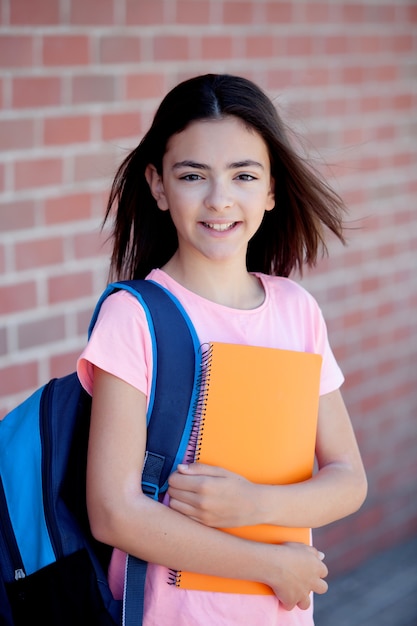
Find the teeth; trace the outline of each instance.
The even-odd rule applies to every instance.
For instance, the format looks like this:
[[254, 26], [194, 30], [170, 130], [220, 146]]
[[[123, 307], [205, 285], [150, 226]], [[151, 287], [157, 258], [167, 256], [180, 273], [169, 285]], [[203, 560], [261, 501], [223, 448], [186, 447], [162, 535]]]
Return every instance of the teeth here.
[[229, 222], [231, 223], [218, 224], [208, 223], [204, 223], [205, 226], [214, 230], [219, 231], [225, 231], [233, 227], [234, 226], [234, 222]]

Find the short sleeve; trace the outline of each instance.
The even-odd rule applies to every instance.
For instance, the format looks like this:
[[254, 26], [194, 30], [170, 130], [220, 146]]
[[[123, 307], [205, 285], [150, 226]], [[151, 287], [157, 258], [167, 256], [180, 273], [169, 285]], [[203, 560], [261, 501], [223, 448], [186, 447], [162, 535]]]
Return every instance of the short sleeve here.
[[339, 388], [344, 383], [344, 376], [335, 358], [328, 339], [327, 327], [323, 316], [321, 310], [317, 305], [315, 316], [315, 343], [314, 352], [321, 354], [323, 358], [321, 374], [320, 389], [320, 395], [326, 394]]
[[81, 383], [88, 393], [92, 394], [94, 365], [99, 368], [119, 378], [133, 386], [149, 397], [150, 373], [152, 369], [152, 351], [150, 334], [144, 310], [136, 298], [128, 292], [120, 291], [109, 296], [103, 303], [97, 320], [87, 345], [80, 356], [77, 363], [77, 373]]

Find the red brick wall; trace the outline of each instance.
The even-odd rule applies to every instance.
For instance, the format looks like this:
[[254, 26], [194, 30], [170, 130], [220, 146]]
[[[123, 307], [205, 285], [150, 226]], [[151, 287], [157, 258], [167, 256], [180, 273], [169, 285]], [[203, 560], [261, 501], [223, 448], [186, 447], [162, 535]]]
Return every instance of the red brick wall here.
[[332, 345], [346, 376], [344, 391], [361, 446], [370, 481], [369, 501], [359, 514], [316, 533], [317, 542], [325, 549], [333, 573], [349, 568], [368, 555], [417, 531], [417, 382], [416, 378], [417, 238], [416, 202], [417, 180], [417, 6], [413, 0], [299, 1], [294, 2], [218, 0], [1, 0], [0, 19], [0, 415], [51, 376], [70, 372], [85, 341], [87, 324], [94, 301], [105, 285], [109, 251], [98, 229], [115, 166], [140, 137], [162, 95], [182, 78], [209, 71], [243, 74], [257, 81], [275, 100], [285, 119], [305, 138], [304, 150], [329, 164], [325, 172], [349, 204], [349, 248], [331, 244], [331, 256], [303, 281], [319, 300], [327, 319]]

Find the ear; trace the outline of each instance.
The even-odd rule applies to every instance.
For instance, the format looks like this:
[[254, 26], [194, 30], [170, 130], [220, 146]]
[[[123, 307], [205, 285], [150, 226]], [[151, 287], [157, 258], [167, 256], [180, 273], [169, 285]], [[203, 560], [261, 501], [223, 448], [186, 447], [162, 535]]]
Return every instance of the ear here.
[[159, 209], [165, 211], [169, 209], [168, 203], [165, 194], [163, 182], [162, 178], [157, 171], [154, 165], [148, 164], [145, 171], [145, 177], [149, 186], [151, 192], [156, 202]]
[[270, 185], [270, 189], [268, 194], [267, 201], [265, 209], [266, 211], [270, 211], [274, 209], [276, 203], [275, 194], [275, 180], [271, 177]]

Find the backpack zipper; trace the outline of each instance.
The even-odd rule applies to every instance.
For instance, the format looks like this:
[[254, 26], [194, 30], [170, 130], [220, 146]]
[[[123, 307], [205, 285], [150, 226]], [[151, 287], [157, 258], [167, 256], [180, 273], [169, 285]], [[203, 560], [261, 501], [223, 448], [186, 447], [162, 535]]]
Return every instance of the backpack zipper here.
[[56, 560], [63, 556], [63, 548], [61, 538], [54, 522], [55, 519], [53, 502], [55, 493], [52, 476], [51, 459], [51, 451], [50, 436], [52, 433], [49, 422], [49, 416], [52, 410], [52, 387], [56, 379], [53, 379], [46, 384], [40, 399], [40, 433], [42, 453], [42, 463], [43, 501], [45, 519]]
[[0, 476], [0, 550], [2, 567], [6, 572], [6, 578], [8, 581], [17, 580], [26, 576], [24, 565], [21, 556], [13, 529], [7, 506], [3, 483]]

